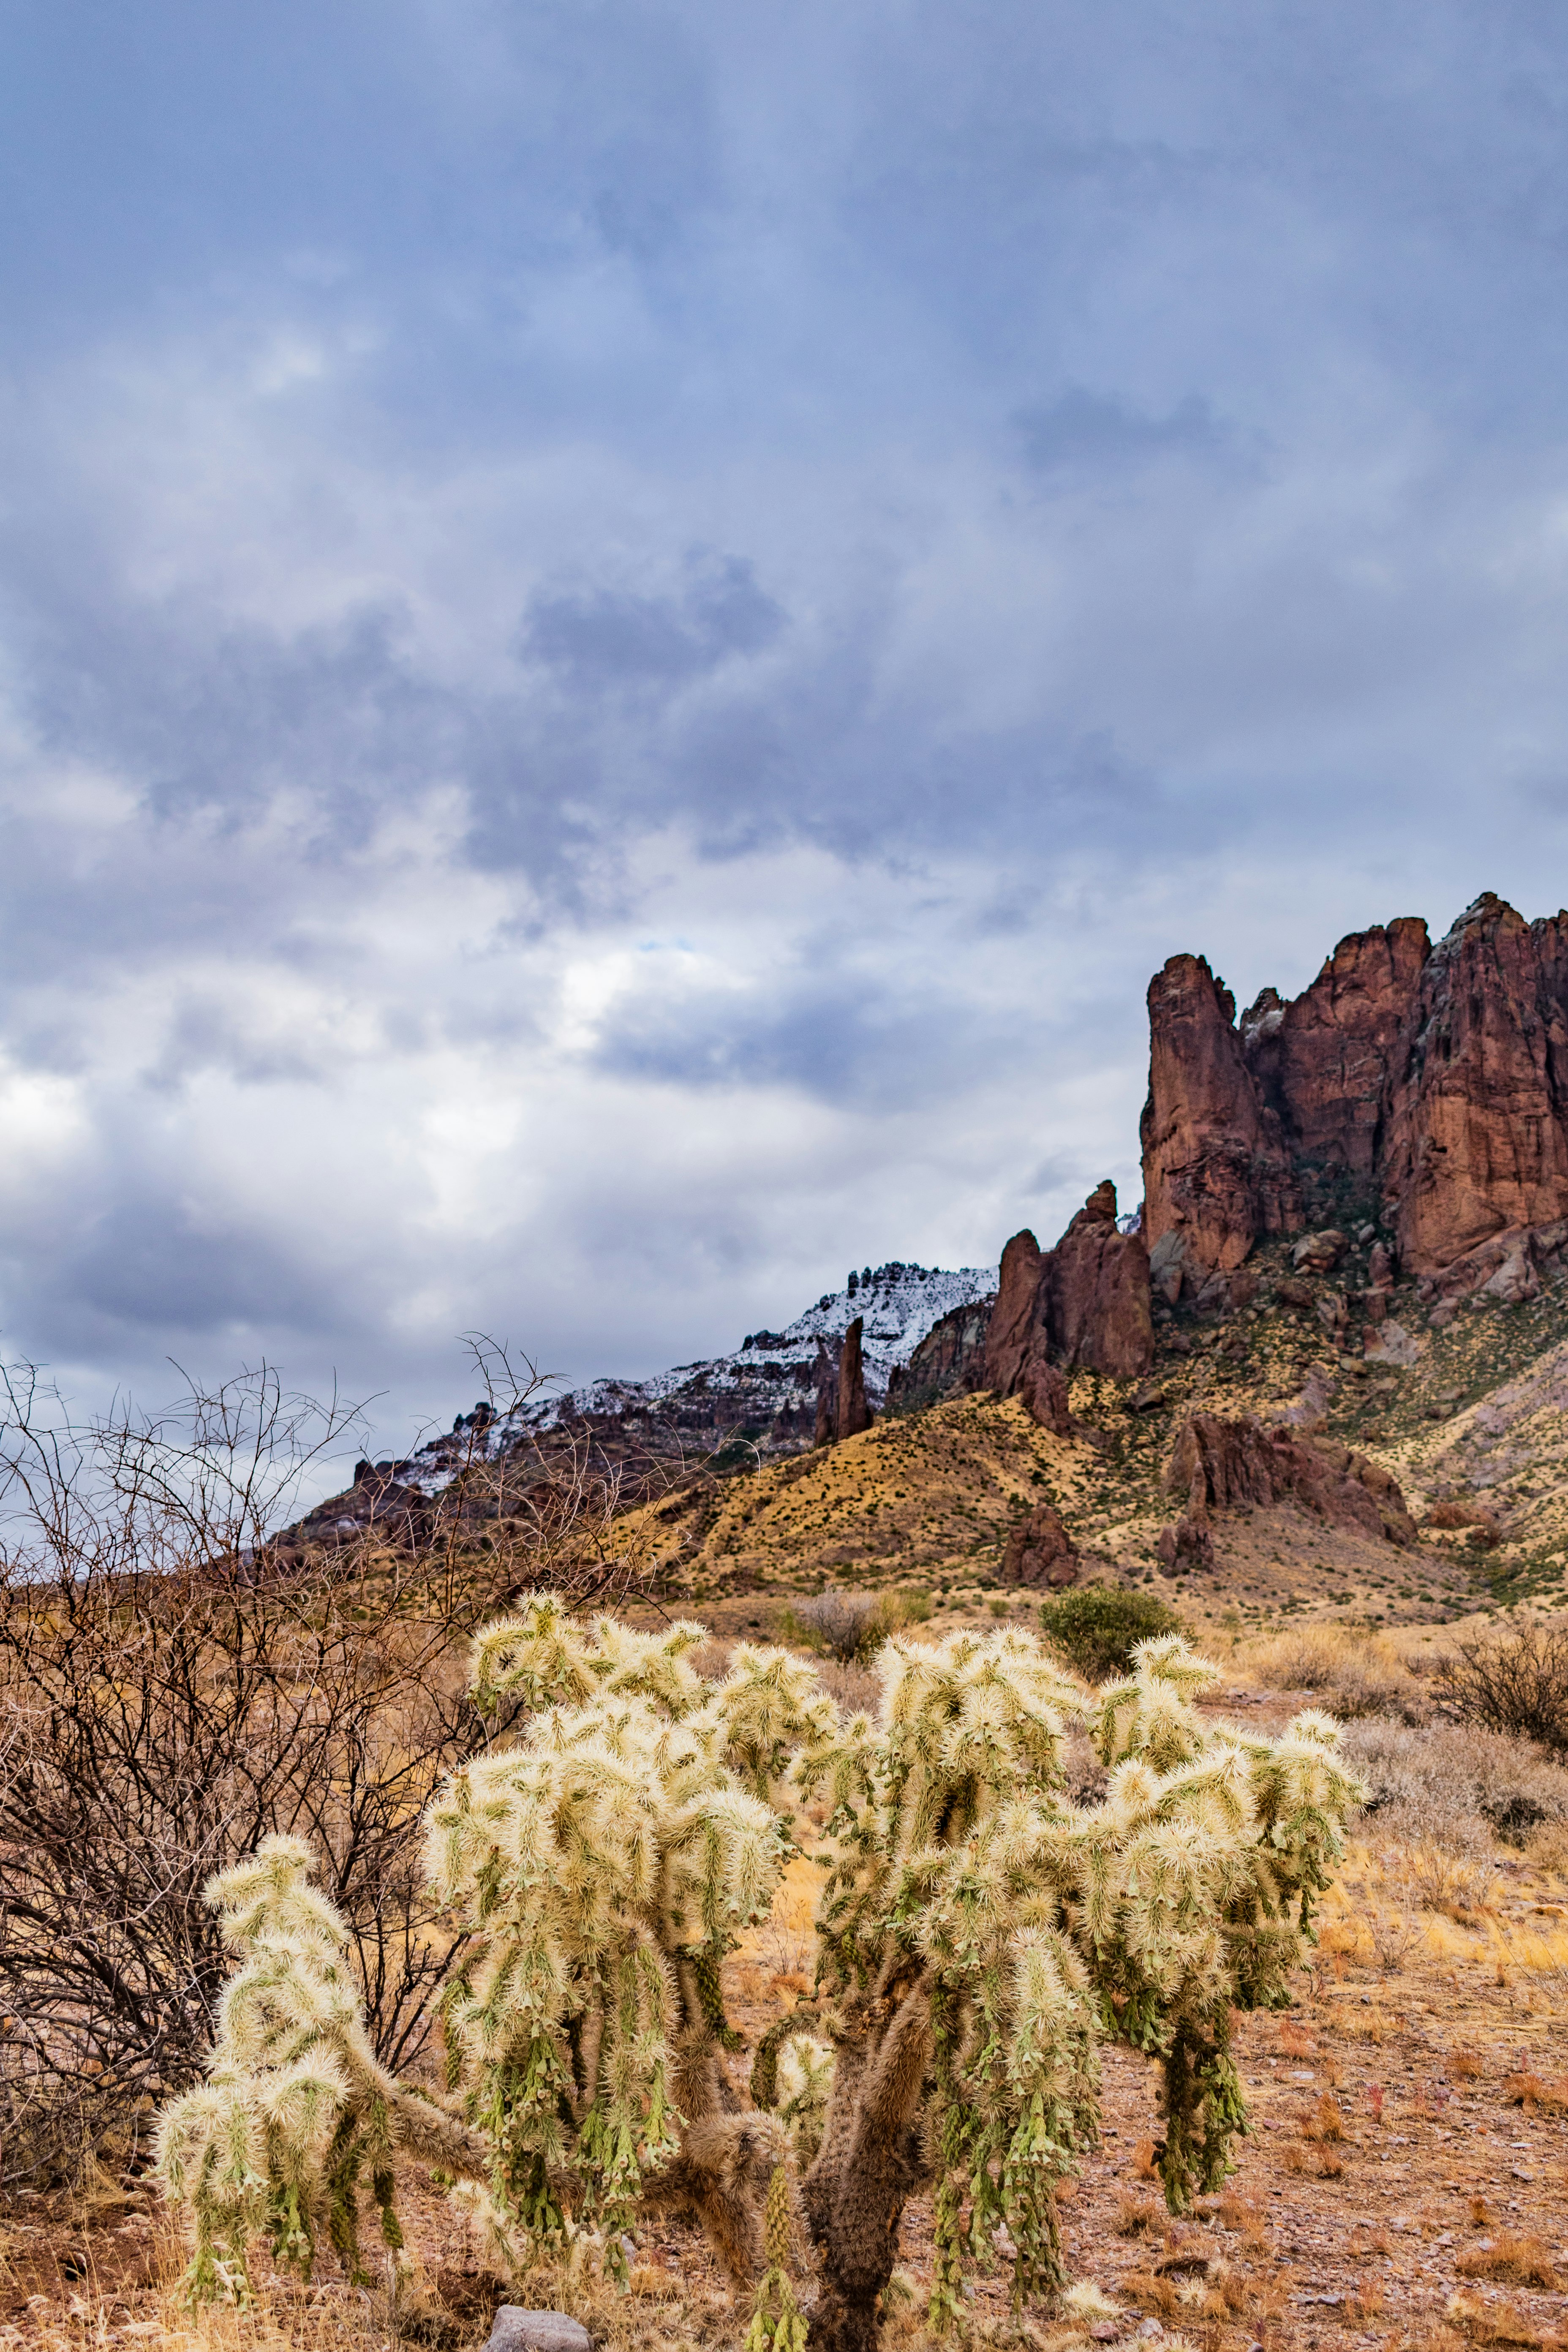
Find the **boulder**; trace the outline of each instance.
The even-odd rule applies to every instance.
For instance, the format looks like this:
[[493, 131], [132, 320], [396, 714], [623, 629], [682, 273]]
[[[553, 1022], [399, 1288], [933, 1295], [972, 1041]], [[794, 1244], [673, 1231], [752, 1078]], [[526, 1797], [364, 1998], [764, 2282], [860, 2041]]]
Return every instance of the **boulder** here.
[[1079, 1572], [1079, 1557], [1060, 1516], [1049, 1503], [1041, 1503], [1008, 1533], [1000, 1570], [1005, 1581], [1024, 1586], [1059, 1588], [1074, 1583]]
[[1394, 1278], [1393, 1259], [1385, 1244], [1380, 1241], [1374, 1243], [1369, 1254], [1368, 1280], [1372, 1287], [1386, 1290], [1393, 1287]]
[[1363, 1358], [1368, 1363], [1409, 1368], [1415, 1364], [1419, 1357], [1419, 1344], [1406, 1328], [1392, 1318], [1386, 1318], [1380, 1323], [1367, 1325], [1363, 1339]]
[[1156, 1542], [1156, 1553], [1166, 1569], [1211, 1568], [1214, 1563], [1214, 1545], [1212, 1530], [1204, 1520], [1185, 1515], [1162, 1529]]
[[578, 2322], [560, 2312], [535, 2310], [503, 2305], [498, 2308], [484, 2352], [592, 2352], [592, 2340], [586, 2329]]
[[1041, 1426], [1067, 1438], [1075, 1433], [1070, 1411], [1068, 1384], [1063, 1372], [1038, 1350], [1025, 1365], [1015, 1392], [1031, 1417]]
[[1291, 1265], [1298, 1273], [1325, 1274], [1336, 1268], [1348, 1244], [1345, 1234], [1331, 1229], [1305, 1234], [1295, 1244], [1291, 1251]]
[[1509, 1250], [1494, 1273], [1480, 1286], [1480, 1296], [1504, 1306], [1516, 1306], [1532, 1300], [1540, 1295], [1541, 1286], [1529, 1253], [1527, 1238], [1521, 1235]]
[[1468, 1544], [1478, 1549], [1493, 1549], [1503, 1540], [1502, 1529], [1494, 1513], [1485, 1507], [1449, 1496], [1435, 1502], [1425, 1516], [1421, 1524], [1426, 1528], [1447, 1531], [1466, 1530]]

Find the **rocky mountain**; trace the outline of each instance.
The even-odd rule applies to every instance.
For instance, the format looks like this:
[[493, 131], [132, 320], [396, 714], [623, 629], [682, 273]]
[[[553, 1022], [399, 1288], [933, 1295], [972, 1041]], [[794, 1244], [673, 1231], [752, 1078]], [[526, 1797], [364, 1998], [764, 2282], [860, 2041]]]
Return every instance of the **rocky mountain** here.
[[1552, 1234], [1568, 1215], [1568, 912], [1530, 922], [1489, 892], [1475, 900], [1435, 947], [1422, 920], [1405, 918], [1343, 939], [1308, 990], [1289, 1003], [1268, 988], [1237, 1022], [1234, 999], [1200, 956], [1173, 956], [1150, 985], [1151, 1078], [1142, 1129], [1145, 1189], [1144, 1229], [1156, 1280], [1194, 1296], [1210, 1277], [1242, 1266], [1258, 1240], [1319, 1224], [1383, 1225], [1403, 1266], [1457, 1292], [1495, 1274], [1510, 1255], [1524, 1266], [1535, 1254], [1530, 1234]]
[[1316, 1607], [1373, 1621], [1432, 1617], [1530, 1595], [1562, 1601], [1568, 1565], [1568, 1505], [1558, 1501], [1554, 1466], [1568, 1460], [1568, 914], [1531, 923], [1487, 894], [1434, 947], [1424, 922], [1405, 918], [1345, 939], [1296, 1000], [1267, 989], [1244, 1014], [1201, 956], [1174, 956], [1152, 982], [1142, 1210], [1119, 1219], [1114, 1187], [1099, 1185], [1052, 1247], [1025, 1230], [1007, 1241], [997, 1267], [947, 1272], [895, 1263], [858, 1272], [784, 1328], [750, 1333], [736, 1350], [641, 1381], [600, 1381], [505, 1414], [484, 1403], [406, 1463], [371, 1465], [292, 1539], [340, 1541], [403, 1513], [408, 1528], [476, 1468], [514, 1463], [545, 1496], [564, 1458], [626, 1469], [624, 1535], [673, 1601], [817, 1589], [825, 1578], [919, 1580], [932, 1591], [1064, 1584], [1081, 1575], [1142, 1581], [1241, 1621]]

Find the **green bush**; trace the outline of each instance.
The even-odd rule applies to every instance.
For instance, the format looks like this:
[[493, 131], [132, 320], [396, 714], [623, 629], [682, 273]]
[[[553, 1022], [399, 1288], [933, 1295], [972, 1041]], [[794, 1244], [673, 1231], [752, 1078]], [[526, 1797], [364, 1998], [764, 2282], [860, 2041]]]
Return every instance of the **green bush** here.
[[1129, 1670], [1133, 1648], [1142, 1642], [1182, 1630], [1180, 1617], [1156, 1597], [1121, 1589], [1089, 1587], [1041, 1603], [1039, 1614], [1044, 1633], [1087, 1678], [1099, 1682]]

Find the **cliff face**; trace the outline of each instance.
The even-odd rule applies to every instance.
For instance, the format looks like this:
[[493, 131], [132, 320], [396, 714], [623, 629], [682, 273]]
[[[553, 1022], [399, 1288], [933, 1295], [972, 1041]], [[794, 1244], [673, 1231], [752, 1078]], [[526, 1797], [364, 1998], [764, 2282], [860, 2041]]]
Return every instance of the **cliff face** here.
[[1243, 1038], [1235, 1026], [1235, 1000], [1202, 958], [1181, 954], [1170, 960], [1150, 986], [1151, 1089], [1141, 1124], [1145, 1191], [1143, 1237], [1152, 1254], [1168, 1234], [1177, 1234], [1194, 1266], [1207, 1273], [1237, 1266], [1260, 1235], [1291, 1229], [1300, 1216], [1279, 1118], [1266, 1106], [1247, 1064]]
[[1354, 1216], [1385, 1219], [1409, 1271], [1435, 1274], [1496, 1234], [1553, 1223], [1568, 1214], [1568, 914], [1529, 923], [1490, 893], [1483, 895], [1434, 950], [1423, 921], [1405, 918], [1343, 940], [1310, 986], [1290, 1003], [1267, 990], [1237, 1024], [1233, 999], [1200, 958], [1173, 957], [1150, 986], [1151, 1087], [1142, 1123], [1146, 1219], [1156, 1287], [1168, 1297], [1239, 1265], [1260, 1237]]

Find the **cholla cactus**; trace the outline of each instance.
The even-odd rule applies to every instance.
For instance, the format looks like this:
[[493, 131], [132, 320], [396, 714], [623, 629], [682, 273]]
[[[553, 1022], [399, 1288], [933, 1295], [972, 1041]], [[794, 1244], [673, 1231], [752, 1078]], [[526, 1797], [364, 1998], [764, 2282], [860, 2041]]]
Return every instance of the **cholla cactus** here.
[[[608, 1619], [575, 1625], [554, 1598], [535, 1596], [476, 1644], [474, 1685], [482, 1707], [513, 1695], [534, 1710], [516, 1744], [482, 1752], [441, 1787], [426, 1813], [428, 1871], [462, 1937], [441, 2009], [450, 2069], [445, 2104], [397, 2084], [374, 2060], [336, 1914], [307, 1883], [308, 1850], [278, 1839], [210, 1889], [240, 1965], [226, 1994], [209, 2080], [163, 2117], [163, 2169], [195, 2213], [195, 2293], [244, 2294], [246, 2242], [265, 2229], [278, 2253], [307, 2268], [322, 2231], [357, 2269], [357, 2183], [365, 2173], [392, 2245], [396, 2162], [417, 2157], [482, 2200], [512, 2262], [587, 2231], [616, 2270], [624, 2228], [639, 2204], [694, 2206], [734, 2280], [763, 2278], [751, 2352], [799, 2352], [804, 2322], [785, 2274], [792, 2150], [824, 2281], [811, 2326], [815, 2352], [869, 2352], [910, 2189], [935, 2180], [935, 2322], [956, 2311], [963, 2261], [1010, 2242], [1018, 2298], [1061, 2283], [1055, 2190], [1098, 2134], [1098, 2042], [1127, 2039], [1163, 2067], [1162, 2172], [1173, 2210], [1222, 2179], [1244, 2111], [1226, 2038], [1230, 2010], [1281, 2000], [1358, 1786], [1338, 1759], [1336, 1726], [1308, 1714], [1276, 1742], [1210, 1727], [1192, 1704], [1214, 1673], [1177, 1639], [1143, 1644], [1127, 1681], [1092, 1694], [1018, 1630], [885, 1646], [880, 1715], [841, 1720], [806, 1665], [779, 1651], [742, 1648], [722, 1680], [704, 1680], [690, 1661], [701, 1627], [642, 1636]], [[767, 1912], [790, 1842], [781, 1801], [829, 1786], [834, 1861], [821, 1906], [816, 1993], [763, 2039], [746, 2112], [729, 2079], [719, 1971], [739, 1934]], [[1087, 1721], [1111, 1778], [1103, 1803], [1078, 1809], [1062, 1796], [1063, 1729]]]
[[205, 1892], [240, 1964], [224, 1992], [207, 2082], [166, 2106], [160, 2120], [159, 2165], [167, 2186], [192, 2211], [196, 2243], [186, 2285], [192, 2300], [249, 2300], [247, 2244], [266, 2231], [276, 2257], [309, 2276], [322, 2227], [353, 2276], [360, 2278], [359, 2184], [367, 2168], [385, 2242], [395, 2251], [402, 2242], [394, 2206], [394, 2160], [401, 2149], [451, 2172], [483, 2178], [489, 2151], [459, 2117], [408, 2093], [379, 2065], [366, 2034], [362, 2003], [348, 1965], [348, 1931], [331, 1905], [307, 1883], [313, 1856], [300, 1839], [272, 1835], [248, 1861], [213, 1879]]
[[[985, 2258], [1002, 2224], [1014, 2246], [1016, 2297], [1061, 2283], [1054, 2188], [1098, 2134], [1098, 2037], [1122, 2036], [1163, 2063], [1165, 2124], [1161, 2168], [1173, 2210], [1223, 2178], [1243, 2107], [1226, 2039], [1229, 2006], [1279, 2000], [1357, 1787], [1336, 1759], [1333, 1725], [1304, 1716], [1278, 1744], [1209, 1730], [1190, 1704], [1214, 1673], [1175, 1639], [1143, 1645], [1130, 1680], [1095, 1697], [1056, 1670], [1029, 1635], [1015, 1631], [924, 1646], [894, 1640], [881, 1653], [882, 1727], [862, 1717], [797, 1767], [803, 1785], [832, 1780], [838, 1860], [823, 1903], [816, 2012], [837, 2052], [823, 2145], [805, 2183], [805, 2209], [823, 2257], [824, 2292], [812, 2328], [825, 2352], [866, 2352], [893, 2262], [898, 2220], [912, 2186], [936, 2177], [934, 2322], [954, 2314], [964, 2253]], [[1079, 1810], [1059, 1795], [1061, 1731], [1069, 1715], [1089, 1718], [1113, 1780], [1103, 1805]]]
[[276, 2251], [307, 2267], [322, 2226], [357, 2268], [353, 2187], [366, 2165], [392, 2238], [395, 2158], [400, 2147], [488, 2188], [500, 2245], [516, 2263], [584, 2229], [601, 2233], [612, 2273], [625, 2269], [621, 2235], [640, 2197], [695, 2204], [732, 2276], [750, 2281], [762, 2265], [763, 2200], [787, 2137], [774, 2117], [741, 2111], [720, 2054], [732, 2042], [720, 2002], [720, 1964], [742, 1928], [766, 1914], [789, 1843], [786, 1821], [765, 1800], [784, 1769], [833, 1735], [838, 1719], [810, 1669], [783, 1652], [742, 1648], [723, 1680], [707, 1683], [688, 1663], [705, 1629], [684, 1624], [648, 1637], [607, 1620], [576, 1626], [553, 1597], [534, 1597], [477, 1643], [473, 1680], [481, 1706], [517, 1692], [537, 1709], [519, 1744], [481, 1754], [441, 1786], [426, 1812], [428, 1872], [466, 1939], [441, 2006], [450, 2064], [446, 2109], [397, 2084], [374, 2063], [336, 1914], [306, 1883], [309, 1849], [278, 1839], [209, 1889], [243, 1964], [226, 1993], [209, 2081], [163, 2118], [164, 2178], [194, 2210], [197, 2245], [192, 2292], [245, 2294], [245, 2242], [268, 2226]]
[[[689, 1624], [647, 1637], [608, 1619], [577, 1628], [552, 1598], [540, 1597], [479, 1640], [475, 1681], [481, 1702], [518, 1690], [546, 1706], [520, 1746], [478, 1757], [439, 1790], [427, 1812], [429, 1876], [473, 1939], [444, 2008], [454, 2072], [497, 2149], [496, 2193], [531, 2244], [558, 2241], [574, 2212], [605, 2231], [611, 2269], [647, 2175], [667, 2171], [680, 2148], [677, 2181], [696, 2198], [723, 2257], [737, 2276], [754, 2273], [760, 2217], [756, 2165], [777, 2153], [762, 2117], [715, 2128], [735, 2103], [718, 2053], [730, 2036], [720, 2000], [720, 1965], [742, 1930], [768, 1913], [789, 1839], [766, 1794], [796, 1755], [830, 1738], [837, 1717], [809, 1669], [784, 1652], [742, 1648], [723, 1681], [705, 1684], [687, 1660], [705, 1631]], [[753, 2153], [734, 2179], [735, 2155], [750, 2144]]]

